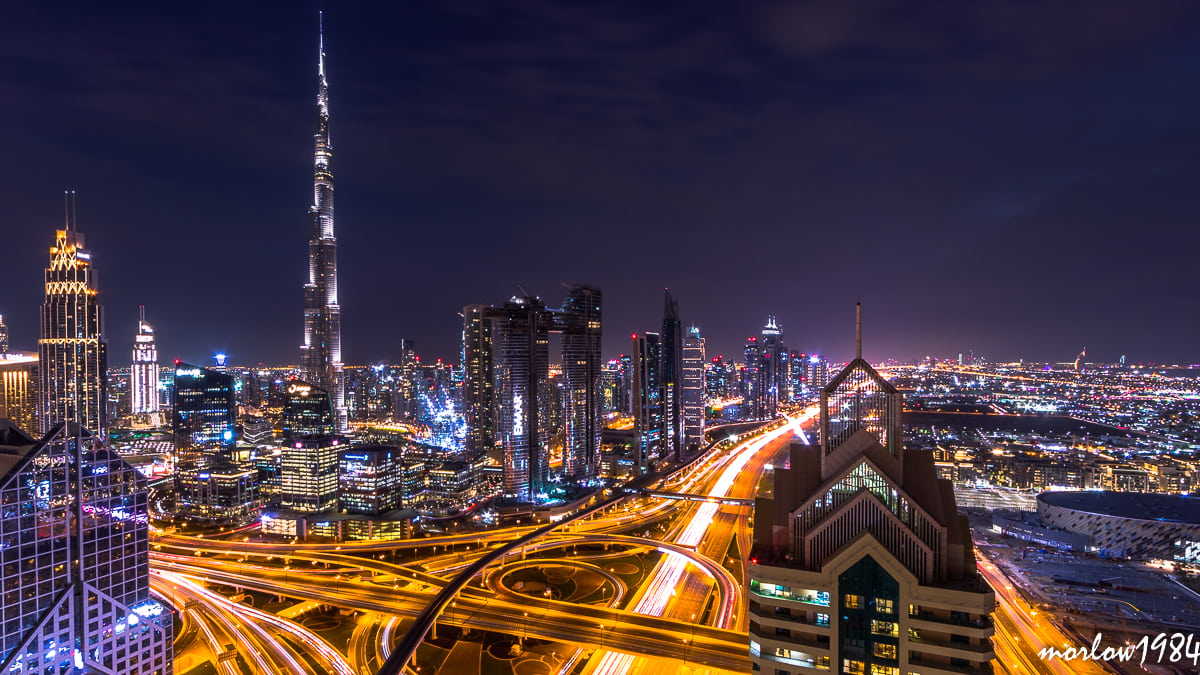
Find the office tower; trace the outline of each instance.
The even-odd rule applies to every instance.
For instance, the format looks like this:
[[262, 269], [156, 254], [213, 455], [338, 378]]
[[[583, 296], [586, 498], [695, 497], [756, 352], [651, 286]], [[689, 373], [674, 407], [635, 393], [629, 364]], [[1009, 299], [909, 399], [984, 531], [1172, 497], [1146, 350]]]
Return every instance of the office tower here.
[[0, 315], [0, 356], [7, 354], [9, 349], [9, 330], [2, 315]]
[[0, 419], [0, 502], [6, 506], [0, 520], [4, 535], [4, 565], [0, 567], [0, 587], [3, 593], [0, 629], [0, 661], [6, 673], [42, 674], [76, 672], [167, 675], [173, 672], [173, 631], [171, 613], [151, 596], [149, 586], [147, 483], [130, 464], [105, 448], [102, 438], [72, 422], [60, 422], [38, 442], [5, 420]]
[[348, 429], [348, 417], [344, 397], [344, 376], [341, 351], [341, 320], [337, 288], [337, 245], [334, 229], [334, 189], [331, 165], [332, 151], [330, 140], [328, 97], [322, 30], [319, 47], [317, 114], [317, 132], [314, 136], [314, 203], [310, 208], [309, 279], [304, 288], [304, 343], [301, 349], [303, 379], [330, 393], [335, 411], [339, 431]]
[[663, 431], [661, 438], [663, 457], [677, 460], [681, 459], [683, 446], [682, 373], [682, 345], [683, 337], [681, 323], [679, 319], [678, 304], [667, 289], [664, 293], [664, 316], [660, 336], [661, 346], [660, 382], [662, 387]]
[[810, 395], [816, 395], [825, 388], [829, 381], [829, 369], [827, 359], [823, 356], [816, 354], [809, 355], [805, 364], [805, 380], [807, 389]]
[[344, 512], [377, 516], [401, 508], [402, 486], [402, 458], [399, 449], [389, 446], [359, 446], [340, 450], [338, 461], [339, 508]]
[[463, 308], [463, 330], [461, 360], [464, 372], [464, 383], [463, 392], [468, 433], [466, 443], [467, 456], [473, 458], [487, 455], [498, 461], [503, 461], [495, 433], [495, 383], [493, 373], [493, 321], [500, 316], [495, 308], [483, 305], [469, 305]]
[[102, 438], [106, 427], [107, 351], [102, 336], [102, 318], [91, 254], [84, 246], [84, 235], [73, 228], [69, 219], [65, 229], [57, 231], [55, 245], [50, 248], [50, 263], [45, 272], [45, 299], [41, 309], [41, 337], [39, 347], [41, 408], [39, 414], [42, 433], [46, 433], [61, 421], [73, 420]]
[[546, 450], [548, 419], [546, 399], [537, 395], [544, 390], [548, 375], [549, 317], [542, 302], [535, 297], [514, 298], [502, 307], [502, 317], [494, 322], [493, 368], [496, 411], [495, 420], [497, 437], [503, 445], [504, 488], [506, 493], [531, 502], [546, 491], [549, 464]]
[[[598, 474], [600, 434], [600, 383], [601, 291], [585, 285], [574, 285], [560, 310], [549, 309], [536, 297], [513, 298], [501, 307], [474, 305], [464, 306], [462, 393], [467, 423], [467, 460], [474, 463], [484, 452], [503, 462], [505, 493], [530, 502], [545, 494], [549, 475], [548, 446], [552, 430], [561, 423], [564, 433], [564, 474], [578, 480], [587, 480]], [[549, 374], [549, 335], [561, 332], [563, 373], [561, 390]]]
[[782, 343], [782, 330], [777, 324], [775, 316], [769, 316], [767, 323], [762, 330], [762, 337], [760, 341], [760, 358], [757, 375], [758, 380], [756, 409], [760, 418], [771, 418], [776, 416], [781, 389], [783, 389], [786, 372], [783, 357], [787, 350]]
[[632, 364], [633, 379], [632, 392], [633, 415], [635, 420], [634, 463], [638, 475], [653, 471], [655, 463], [664, 455], [662, 442], [664, 409], [662, 397], [661, 375], [662, 343], [658, 333], [648, 332], [642, 335], [633, 335]]
[[336, 432], [336, 418], [329, 393], [309, 383], [297, 380], [286, 383], [282, 426], [284, 437], [300, 435], [330, 435]]
[[729, 367], [724, 361], [723, 354], [712, 358], [705, 367], [704, 378], [706, 399], [713, 402], [722, 401], [728, 397], [729, 375]]
[[234, 453], [236, 408], [233, 378], [230, 374], [177, 361], [174, 375], [172, 415], [176, 460], [176, 513], [187, 520], [211, 523], [242, 524], [254, 518], [260, 509], [256, 471], [235, 461]]
[[789, 400], [799, 400], [804, 395], [805, 375], [805, 370], [808, 358], [806, 354], [792, 351], [789, 355], [788, 379], [789, 391]]
[[11, 353], [0, 355], [0, 419], [10, 419], [18, 428], [34, 430], [40, 427], [38, 417], [40, 404], [39, 387], [38, 359], [34, 356]]
[[145, 319], [144, 307], [140, 307], [138, 329], [134, 344], [130, 373], [131, 409], [132, 414], [152, 414], [159, 412], [158, 387], [158, 370], [157, 353], [153, 328]]
[[564, 445], [562, 472], [564, 476], [577, 479], [590, 479], [599, 475], [599, 454], [601, 442], [601, 348], [602, 326], [601, 320], [602, 294], [600, 290], [586, 285], [575, 285], [569, 291], [560, 311], [554, 314], [554, 327], [562, 332], [561, 345], [563, 384]]
[[313, 513], [332, 509], [337, 506], [338, 474], [338, 453], [346, 444], [346, 438], [334, 434], [336, 421], [331, 395], [319, 388], [301, 381], [288, 382], [284, 414], [284, 441], [282, 445], [280, 461], [280, 505], [293, 511]]
[[698, 328], [692, 325], [683, 341], [682, 358], [682, 403], [684, 419], [684, 431], [685, 447], [688, 452], [694, 452], [704, 446], [705, 406], [704, 380], [705, 352], [705, 339], [701, 336]]
[[976, 571], [968, 520], [958, 514], [951, 482], [938, 478], [931, 453], [904, 449], [901, 418], [902, 395], [861, 357], [861, 328], [855, 357], [820, 394], [820, 444], [791, 444], [790, 469], [776, 469], [774, 498], [757, 500], [754, 543], [749, 562], [750, 655], [757, 672], [795, 671], [796, 666], [846, 673], [991, 673], [994, 595]]
[[739, 382], [740, 392], [743, 398], [742, 411], [743, 418], [750, 419], [759, 419], [763, 416], [762, 411], [761, 380], [759, 375], [762, 361], [762, 351], [757, 337], [751, 336], [747, 340], [744, 350], [744, 361]]

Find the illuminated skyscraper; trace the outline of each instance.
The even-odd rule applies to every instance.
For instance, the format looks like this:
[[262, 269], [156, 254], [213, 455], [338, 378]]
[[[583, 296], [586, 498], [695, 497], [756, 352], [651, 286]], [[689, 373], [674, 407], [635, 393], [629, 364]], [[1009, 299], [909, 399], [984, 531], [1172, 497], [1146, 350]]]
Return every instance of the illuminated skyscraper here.
[[632, 363], [633, 379], [631, 396], [635, 423], [634, 464], [639, 475], [654, 470], [654, 465], [664, 454], [662, 441], [664, 408], [662, 397], [661, 375], [662, 343], [658, 333], [648, 332], [642, 335], [633, 335]]
[[576, 285], [571, 288], [559, 312], [554, 313], [554, 328], [562, 332], [561, 350], [564, 379], [564, 431], [563, 476], [579, 479], [593, 478], [599, 474], [599, 455], [601, 440], [601, 346], [602, 326], [601, 321], [602, 295], [599, 289], [584, 285]]
[[346, 444], [346, 438], [334, 434], [335, 428], [334, 411], [329, 393], [305, 382], [296, 381], [288, 383], [284, 409], [284, 431], [285, 441], [282, 446], [280, 469], [281, 484], [280, 503], [286, 509], [301, 512], [319, 512], [334, 508], [337, 504], [338, 478], [338, 453]]
[[189, 520], [241, 524], [255, 517], [260, 507], [256, 470], [238, 463], [234, 457], [236, 408], [233, 377], [229, 374], [176, 361], [173, 391], [173, 427], [176, 457], [176, 471], [175, 475], [177, 514]]
[[762, 337], [760, 341], [760, 358], [757, 375], [758, 380], [756, 409], [760, 418], [770, 418], [776, 415], [781, 392], [786, 389], [786, 374], [785, 361], [786, 349], [782, 343], [782, 330], [778, 325], [774, 316], [769, 316], [768, 321], [762, 330]]
[[9, 347], [9, 330], [4, 320], [2, 315], [0, 315], [0, 356], [7, 354]]
[[682, 358], [682, 400], [685, 447], [689, 453], [704, 447], [705, 399], [704, 373], [705, 367], [705, 340], [700, 334], [699, 328], [692, 326], [683, 341]]
[[334, 186], [331, 165], [332, 151], [329, 126], [328, 92], [322, 31], [320, 39], [318, 68], [317, 131], [314, 137], [314, 202], [310, 208], [309, 279], [304, 288], [304, 343], [301, 348], [303, 378], [331, 394], [340, 431], [348, 427], [348, 416], [344, 396], [344, 378], [341, 348], [341, 321], [337, 287], [337, 245], [334, 229]]
[[[564, 433], [563, 475], [582, 481], [598, 475], [601, 419], [601, 290], [581, 284], [572, 286], [560, 310], [548, 309], [538, 297], [515, 297], [500, 307], [469, 305], [463, 308], [463, 392], [467, 422], [467, 448], [471, 462], [485, 452], [503, 461], [505, 492], [520, 499], [535, 500], [546, 491], [549, 478], [549, 442], [552, 428], [561, 423]], [[549, 335], [554, 332], [561, 333], [563, 371], [561, 404], [557, 403], [559, 389], [549, 376]]]
[[662, 387], [663, 429], [661, 436], [662, 456], [676, 460], [681, 459], [684, 446], [683, 429], [682, 380], [682, 347], [683, 337], [678, 305], [667, 289], [664, 294], [664, 315], [660, 337], [661, 344], [660, 382]]
[[37, 357], [17, 354], [0, 355], [0, 417], [9, 419], [22, 429], [38, 429], [38, 416], [40, 404], [38, 367], [39, 363]]
[[326, 392], [304, 381], [292, 381], [287, 383], [283, 414], [283, 433], [285, 437], [308, 435], [330, 435], [336, 432], [336, 423], [330, 395]]
[[0, 663], [5, 673], [35, 675], [90, 673], [141, 675], [168, 675], [173, 672], [172, 614], [151, 596], [149, 585], [147, 486], [145, 479], [123, 459], [106, 449], [103, 439], [71, 422], [60, 422], [38, 442], [0, 418], [0, 497], [4, 563], [0, 568], [0, 614]]
[[41, 337], [39, 344], [41, 410], [40, 421], [42, 433], [47, 433], [60, 422], [72, 420], [102, 437], [106, 427], [106, 393], [107, 351], [102, 336], [102, 319], [91, 254], [84, 246], [84, 236], [73, 228], [69, 218], [66, 229], [57, 231], [55, 245], [50, 248], [50, 263], [45, 272], [45, 299], [41, 309]]
[[958, 514], [951, 482], [938, 478], [931, 452], [906, 450], [901, 437], [902, 395], [861, 357], [861, 337], [855, 358], [820, 394], [820, 444], [792, 443], [789, 469], [776, 469], [773, 499], [757, 500], [754, 543], [749, 562], [750, 654], [757, 672], [797, 671], [797, 667], [845, 673], [991, 673], [994, 594], [977, 572], [967, 517]]
[[153, 328], [145, 319], [143, 306], [139, 310], [140, 318], [132, 355], [132, 363], [130, 372], [131, 410], [133, 414], [147, 414], [159, 412], [158, 383], [159, 370]]

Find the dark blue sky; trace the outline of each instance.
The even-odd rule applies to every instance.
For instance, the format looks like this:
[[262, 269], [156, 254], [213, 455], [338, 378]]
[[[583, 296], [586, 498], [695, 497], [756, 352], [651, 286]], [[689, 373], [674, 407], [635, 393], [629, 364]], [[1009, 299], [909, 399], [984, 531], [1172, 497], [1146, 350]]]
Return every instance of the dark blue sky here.
[[[853, 301], [864, 301], [868, 358], [975, 351], [995, 358], [1072, 359], [1083, 345], [1098, 360], [1200, 361], [1196, 264], [1200, 194], [1200, 6], [1193, 2], [896, 2], [662, 3], [331, 3], [325, 10], [346, 362], [395, 359], [400, 337], [414, 338], [422, 355], [456, 359], [462, 304], [503, 301], [523, 287], [557, 305], [565, 282], [588, 281], [605, 291], [605, 353], [627, 350], [628, 334], [658, 325], [664, 285], [679, 299], [684, 322], [696, 322], [710, 338], [710, 353], [735, 353], [771, 312], [779, 316], [788, 346], [846, 358], [852, 349]], [[317, 4], [219, 3], [15, 3], [6, 5], [0, 37], [0, 120], [7, 133], [0, 218], [0, 307], [18, 348], [34, 347], [46, 251], [61, 220], [63, 188], [78, 190], [80, 220], [99, 269], [113, 364], [124, 364], [140, 303], [158, 330], [162, 356], [198, 361], [221, 349], [240, 362], [294, 362], [300, 340], [314, 118]]]

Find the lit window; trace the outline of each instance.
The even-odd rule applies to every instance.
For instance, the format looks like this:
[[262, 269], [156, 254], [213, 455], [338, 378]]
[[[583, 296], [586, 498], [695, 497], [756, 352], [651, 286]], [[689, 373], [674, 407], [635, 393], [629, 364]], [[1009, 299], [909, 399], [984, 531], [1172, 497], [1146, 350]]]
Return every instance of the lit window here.
[[846, 594], [844, 597], [844, 606], [848, 609], [859, 609], [861, 604], [861, 596], [850, 594]]

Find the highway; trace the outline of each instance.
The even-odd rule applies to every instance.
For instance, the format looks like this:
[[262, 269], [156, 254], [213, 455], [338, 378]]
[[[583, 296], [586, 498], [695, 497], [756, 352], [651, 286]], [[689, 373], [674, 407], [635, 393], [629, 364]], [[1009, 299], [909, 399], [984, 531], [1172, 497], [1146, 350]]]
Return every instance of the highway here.
[[993, 639], [997, 655], [996, 664], [1009, 673], [1052, 673], [1058, 675], [1104, 675], [1111, 672], [1091, 661], [1073, 661], [1068, 664], [1058, 660], [1044, 661], [1037, 654], [1042, 648], [1050, 646], [1064, 649], [1075, 644], [1051, 620], [1051, 616], [1027, 604], [1009, 578], [981, 552], [977, 552], [979, 570], [995, 591], [998, 606], [993, 615], [995, 619], [995, 634]]
[[[163, 533], [156, 535], [151, 556], [156, 575], [188, 590], [187, 603], [214, 656], [233, 637], [220, 626], [245, 625], [255, 645], [254, 654], [241, 654], [252, 672], [310, 672], [318, 662], [324, 670], [342, 675], [365, 675], [389, 658], [390, 642], [401, 624], [396, 616], [416, 616], [458, 574], [498, 546], [535, 531], [520, 526], [486, 533], [468, 533], [413, 540], [332, 544], [302, 544], [235, 541]], [[529, 598], [495, 586], [466, 586], [455, 596], [456, 612], [439, 616], [439, 622], [508, 633], [519, 622], [528, 635], [594, 650], [585, 671], [622, 672], [626, 662], [634, 671], [661, 668], [665, 658], [718, 669], [743, 671], [748, 668], [742, 571], [745, 561], [731, 561], [735, 575], [722, 564], [731, 543], [736, 542], [740, 558], [749, 547], [749, 507], [679, 500], [638, 498], [639, 506], [610, 508], [561, 532], [551, 533], [501, 558], [499, 565], [513, 564], [518, 556], [575, 543], [605, 543], [657, 549], [663, 553], [655, 570], [634, 592], [631, 611], [550, 600], [530, 605]], [[737, 444], [721, 443], [704, 457], [659, 484], [660, 490], [751, 499], [765, 464], [814, 410], [760, 434], [750, 434]], [[201, 584], [218, 584], [361, 609], [344, 657], [322, 639], [292, 622], [223, 599]], [[663, 541], [619, 533], [644, 530], [665, 518], [674, 520]], [[589, 565], [584, 555], [570, 557], [575, 564]], [[232, 661], [225, 660], [217, 667], [226, 675]], [[635, 660], [640, 654], [662, 658]], [[579, 651], [570, 660], [587, 657]]]

